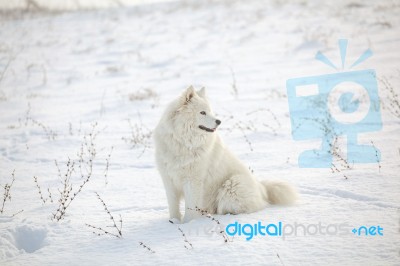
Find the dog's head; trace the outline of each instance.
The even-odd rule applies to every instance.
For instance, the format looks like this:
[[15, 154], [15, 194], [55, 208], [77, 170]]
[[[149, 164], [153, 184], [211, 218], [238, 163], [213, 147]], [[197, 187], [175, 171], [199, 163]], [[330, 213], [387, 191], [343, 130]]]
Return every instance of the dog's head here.
[[205, 88], [200, 89], [202, 90], [196, 91], [191, 85], [180, 97], [177, 102], [178, 106], [174, 115], [174, 126], [192, 135], [210, 134], [214, 132], [221, 123], [221, 121], [214, 117], [213, 113], [206, 97], [205, 92]]

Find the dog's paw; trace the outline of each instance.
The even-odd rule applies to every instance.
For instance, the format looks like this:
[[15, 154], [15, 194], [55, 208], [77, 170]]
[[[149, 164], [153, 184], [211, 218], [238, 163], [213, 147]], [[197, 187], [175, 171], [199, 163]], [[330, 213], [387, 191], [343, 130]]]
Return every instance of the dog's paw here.
[[183, 219], [183, 223], [187, 223], [197, 218], [201, 217], [201, 214], [197, 212], [189, 211], [187, 211], [184, 216]]
[[197, 217], [195, 217], [191, 215], [185, 215], [183, 219], [183, 223], [187, 223], [196, 218]]
[[177, 218], [173, 218], [169, 219], [169, 222], [173, 224], [180, 224], [181, 222], [181, 220]]

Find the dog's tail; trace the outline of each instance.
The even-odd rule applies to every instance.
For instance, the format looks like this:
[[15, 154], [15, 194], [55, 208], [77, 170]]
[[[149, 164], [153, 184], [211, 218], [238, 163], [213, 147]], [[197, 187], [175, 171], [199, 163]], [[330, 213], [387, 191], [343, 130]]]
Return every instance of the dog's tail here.
[[298, 198], [298, 194], [295, 188], [291, 185], [285, 182], [281, 181], [261, 181], [261, 183], [264, 187], [266, 191], [267, 199], [266, 199], [270, 204], [289, 205], [294, 203]]

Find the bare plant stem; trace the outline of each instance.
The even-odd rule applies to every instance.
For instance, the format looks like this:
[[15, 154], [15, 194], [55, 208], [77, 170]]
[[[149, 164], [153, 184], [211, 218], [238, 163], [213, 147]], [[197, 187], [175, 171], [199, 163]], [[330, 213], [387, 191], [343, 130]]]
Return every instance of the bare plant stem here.
[[139, 242], [140, 246], [141, 246], [145, 249], [146, 249], [151, 253], [155, 253], [155, 251], [150, 248], [150, 247], [146, 245], [142, 242]]
[[109, 167], [110, 160], [112, 152], [114, 147], [112, 146], [109, 154], [108, 155], [108, 156], [106, 160], [106, 168], [104, 172], [105, 181], [105, 185], [109, 184], [108, 183], [108, 179], [107, 179]]
[[339, 160], [344, 168], [347, 169], [351, 169], [350, 165], [346, 159], [340, 154], [341, 152], [340, 148], [339, 147], [337, 141], [338, 143], [338, 138], [336, 137], [333, 143], [334, 144], [329, 144], [329, 145], [331, 149], [331, 154]]
[[[193, 245], [188, 240], [185, 233], [183, 231], [179, 226], [178, 224], [177, 227], [180, 232], [181, 232], [182, 236], [184, 239], [184, 247], [189, 250], [189, 249], [193, 249]], [[168, 221], [173, 224], [175, 223], [171, 220]]]
[[380, 160], [378, 155], [378, 151], [373, 142], [372, 140], [371, 143], [373, 146], [375, 150], [375, 154], [378, 165], [378, 168], [380, 174], [381, 168]]
[[120, 214], [120, 218], [119, 222], [120, 224], [118, 228], [117, 224], [113, 216], [109, 210], [106, 204], [97, 192], [95, 192], [95, 193], [97, 197], [103, 205], [104, 209], [109, 216], [113, 223], [112, 227], [116, 229], [117, 233], [113, 233], [100, 227], [97, 227], [89, 224], [85, 224], [89, 227], [97, 230], [101, 232], [101, 233], [92, 232], [95, 234], [99, 235], [99, 236], [103, 234], [110, 235], [118, 238], [122, 238], [122, 218]]
[[284, 266], [284, 264], [281, 258], [280, 259], [280, 255], [278, 253], [276, 254], [280, 261], [282, 265], [283, 266]]
[[12, 180], [10, 184], [6, 183], [4, 186], [4, 190], [3, 197], [2, 206], [0, 210], [0, 213], [3, 214], [5, 206], [5, 204], [7, 200], [11, 201], [11, 197], [10, 190], [15, 180], [15, 169], [14, 169], [11, 175], [12, 176]]
[[29, 120], [32, 124], [32, 125], [40, 127], [44, 132], [46, 136], [49, 140], [55, 140], [57, 136], [57, 133], [37, 120], [31, 117], [30, 113], [31, 109], [31, 107], [29, 103], [28, 105], [28, 109], [26, 113], [25, 122], [25, 126], [29, 126], [28, 125]]
[[23, 212], [25, 210], [20, 210], [20, 211], [12, 215], [11, 217], [14, 217], [19, 214]]
[[34, 178], [34, 181], [38, 190], [39, 195], [44, 205], [47, 201], [47, 198], [45, 199], [42, 193], [41, 188], [38, 182], [38, 180], [36, 176], [32, 177]]
[[242, 134], [243, 137], [248, 145], [250, 149], [250, 151], [254, 151], [252, 144], [248, 137], [246, 133], [246, 131], [256, 131], [256, 129], [252, 123], [246, 124], [241, 121], [239, 121], [233, 125], [229, 131], [230, 132], [231, 132], [235, 129], [239, 129], [239, 130]]
[[387, 106], [385, 103], [385, 106], [395, 117], [400, 118], [400, 104], [399, 95], [395, 92], [394, 88], [387, 78], [386, 77], [382, 77], [384, 78], [379, 79], [383, 84], [390, 95], [389, 96], [389, 103]]
[[68, 158], [67, 165], [67, 170], [63, 176], [56, 160], [56, 165], [58, 170], [58, 174], [61, 179], [63, 189], [59, 190], [60, 196], [58, 201], [59, 205], [55, 213], [53, 213], [53, 219], [59, 221], [65, 216], [67, 209], [73, 201], [82, 190], [87, 183], [89, 182], [93, 172], [93, 162], [96, 156], [95, 140], [97, 136], [98, 132], [96, 130], [97, 123], [92, 124], [92, 129], [91, 133], [83, 135], [84, 140], [78, 153], [78, 160], [81, 177], [83, 181], [76, 191], [72, 193], [73, 189], [71, 181], [71, 177], [73, 172], [75, 172], [75, 162]]
[[[209, 213], [205, 210], [201, 209], [196, 206], [194, 209], [190, 208], [187, 209], [192, 210], [199, 212], [201, 215], [206, 217], [217, 224], [218, 228], [220, 228], [222, 227], [220, 221], [214, 217]], [[216, 233], [220, 234], [223, 238], [225, 243], [227, 243], [229, 240], [228, 236], [227, 236], [225, 231], [223, 230], [220, 231]]]
[[235, 98], [236, 100], [238, 97], [238, 91], [236, 79], [235, 73], [232, 67], [230, 67], [230, 70], [232, 78], [232, 85], [231, 83], [232, 89], [232, 94]]
[[138, 157], [139, 159], [150, 146], [150, 142], [152, 134], [152, 131], [150, 130], [142, 123], [140, 113], [138, 114], [139, 118], [139, 123], [133, 124], [133, 126], [130, 120], [128, 120], [131, 130], [131, 136], [128, 138], [123, 137], [122, 140], [123, 140], [127, 143], [132, 145], [132, 148], [135, 148], [139, 146], [142, 146], [143, 148], [142, 152], [141, 152]]

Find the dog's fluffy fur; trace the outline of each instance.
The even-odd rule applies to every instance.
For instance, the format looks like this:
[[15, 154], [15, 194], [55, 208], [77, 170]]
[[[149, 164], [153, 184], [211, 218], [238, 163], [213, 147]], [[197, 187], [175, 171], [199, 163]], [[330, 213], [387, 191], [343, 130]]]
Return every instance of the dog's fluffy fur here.
[[180, 97], [172, 102], [167, 108], [154, 132], [156, 151], [156, 163], [164, 184], [168, 201], [170, 218], [181, 221], [181, 214], [179, 208], [180, 199], [184, 196], [185, 204], [185, 213], [183, 221], [187, 222], [201, 215], [195, 209], [196, 207], [213, 214], [228, 214], [251, 213], [262, 209], [271, 204], [292, 204], [298, 196], [293, 187], [283, 182], [277, 181], [273, 182], [265, 181], [260, 182], [254, 178], [246, 166], [225, 146], [216, 132], [216, 129], [221, 122], [215, 118], [206, 97], [204, 88], [196, 92], [193, 87], [189, 87]]

